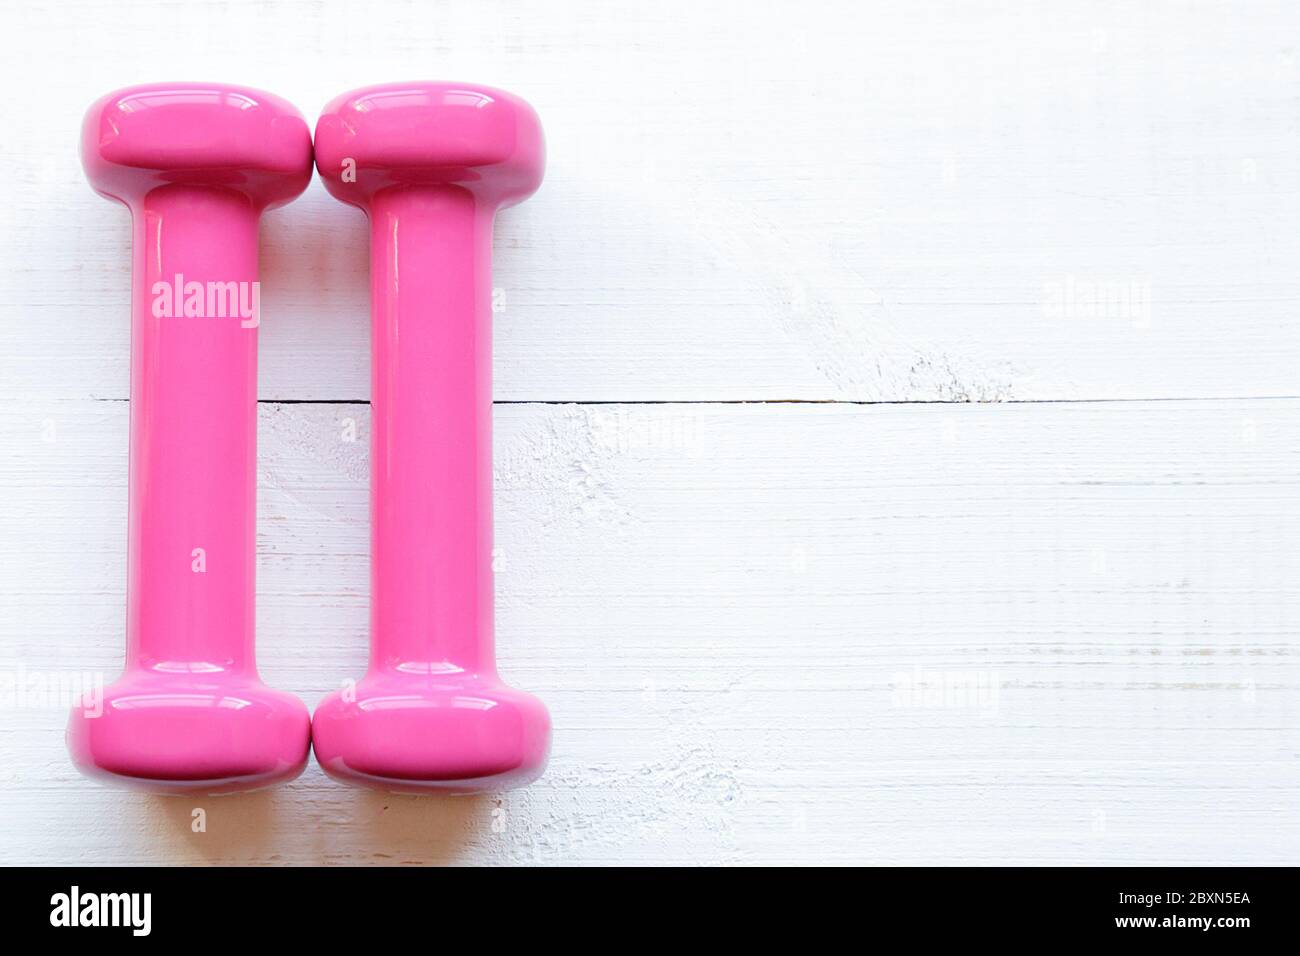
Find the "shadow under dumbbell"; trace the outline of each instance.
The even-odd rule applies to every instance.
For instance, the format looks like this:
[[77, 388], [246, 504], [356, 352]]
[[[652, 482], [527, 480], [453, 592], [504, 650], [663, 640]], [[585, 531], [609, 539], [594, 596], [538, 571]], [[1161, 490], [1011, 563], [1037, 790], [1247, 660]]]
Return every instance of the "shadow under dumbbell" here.
[[[413, 795], [337, 789], [327, 784], [327, 805], [301, 806], [304, 797], [314, 797], [313, 787], [283, 787], [250, 793], [203, 797], [147, 795], [148, 808], [141, 819], [152, 819], [162, 832], [157, 833], [159, 844], [184, 844], [194, 862], [218, 865], [287, 862], [321, 865], [435, 865], [456, 863], [471, 846], [492, 838], [493, 810], [499, 799], [489, 795]], [[335, 819], [334, 825], [318, 827], [306, 846], [296, 827], [305, 816], [320, 818], [323, 810]]]
[[489, 795], [410, 795], [361, 791], [355, 791], [357, 819], [364, 822], [368, 832], [368, 859], [355, 861], [392, 865], [436, 865], [456, 862], [468, 845], [482, 841], [491, 835], [491, 812], [494, 802]]
[[236, 865], [261, 859], [272, 842], [277, 813], [283, 814], [283, 807], [277, 812], [276, 801], [286, 791], [267, 789], [256, 792], [218, 796], [150, 796], [146, 799], [156, 808], [157, 815], [167, 820], [172, 833], [166, 835], [174, 839], [179, 836], [187, 847], [206, 862], [217, 865]]

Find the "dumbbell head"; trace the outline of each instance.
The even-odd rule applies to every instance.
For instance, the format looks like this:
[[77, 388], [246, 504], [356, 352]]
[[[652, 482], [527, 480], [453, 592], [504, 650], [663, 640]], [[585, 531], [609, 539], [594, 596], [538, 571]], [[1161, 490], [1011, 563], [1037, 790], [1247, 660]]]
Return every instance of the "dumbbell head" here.
[[538, 116], [526, 102], [511, 94], [485, 86], [444, 82], [424, 82], [374, 86], [344, 94], [327, 105], [317, 124], [315, 139], [316, 164], [328, 190], [339, 200], [362, 206], [378, 191], [390, 186], [459, 185], [471, 191], [479, 201], [502, 208], [531, 196], [541, 183], [544, 165], [544, 141]]
[[476, 792], [520, 787], [537, 778], [545, 767], [550, 747], [550, 718], [543, 704], [534, 696], [507, 686], [494, 675], [418, 673], [398, 669], [370, 672], [354, 687], [332, 694], [318, 706], [313, 717], [313, 746], [318, 761], [331, 776], [394, 792]]
[[310, 182], [312, 149], [310, 130], [298, 111], [283, 99], [258, 90], [222, 84], [190, 83], [160, 83], [132, 87], [103, 96], [90, 107], [82, 127], [81, 154], [88, 180], [99, 193], [131, 205], [155, 188], [175, 184], [228, 187], [248, 196], [257, 208], [268, 208], [287, 202], [302, 192]]
[[273, 690], [252, 676], [237, 676], [226, 673], [167, 673], [128, 667], [126, 674], [104, 689], [103, 702], [74, 710], [67, 731], [68, 748], [75, 764], [86, 775], [157, 793], [218, 793], [255, 789], [297, 776], [305, 765], [310, 720], [304, 703], [290, 694]]

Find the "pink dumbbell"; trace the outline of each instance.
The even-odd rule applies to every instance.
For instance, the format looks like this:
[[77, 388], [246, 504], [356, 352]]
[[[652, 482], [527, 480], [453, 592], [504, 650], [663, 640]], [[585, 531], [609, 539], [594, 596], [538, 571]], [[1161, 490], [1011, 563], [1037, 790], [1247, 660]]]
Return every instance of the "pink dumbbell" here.
[[315, 712], [312, 740], [319, 763], [334, 776], [390, 790], [496, 790], [535, 780], [545, 765], [550, 739], [550, 720], [540, 700], [505, 685], [497, 675], [493, 646], [491, 406], [491, 257], [494, 214], [534, 193], [542, 178], [543, 144], [539, 120], [526, 102], [497, 90], [448, 82], [376, 86], [346, 94], [327, 106], [316, 127], [317, 168], [333, 196], [366, 210], [370, 223], [372, 319], [371, 572], [371, 649], [369, 669], [357, 686], [328, 697]]
[[123, 676], [106, 690], [102, 715], [75, 710], [67, 730], [70, 751], [81, 770], [157, 791], [231, 791], [260, 787], [296, 776], [305, 765], [311, 725], [303, 702], [260, 683], [254, 659], [255, 495], [258, 222], [261, 212], [295, 198], [310, 182], [312, 153], [309, 128], [289, 103], [257, 90], [214, 84], [159, 84], [129, 88], [103, 97], [90, 108], [82, 128], [82, 160], [93, 188], [132, 210], [133, 242], [126, 664]]

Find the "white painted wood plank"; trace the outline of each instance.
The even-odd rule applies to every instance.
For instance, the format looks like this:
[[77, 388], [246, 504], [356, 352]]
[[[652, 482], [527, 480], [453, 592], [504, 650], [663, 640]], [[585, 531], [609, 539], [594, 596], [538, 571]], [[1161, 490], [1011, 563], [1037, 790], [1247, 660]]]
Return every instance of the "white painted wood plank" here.
[[[127, 393], [128, 232], [125, 213], [91, 194], [79, 170], [75, 134], [87, 103], [114, 86], [164, 77], [216, 77], [262, 86], [289, 97], [312, 119], [329, 98], [356, 85], [404, 76], [459, 77], [507, 86], [535, 102], [549, 134], [549, 175], [541, 194], [502, 218], [497, 241], [498, 284], [507, 294], [497, 325], [497, 397], [512, 400], [850, 399], [871, 401], [1299, 395], [1300, 123], [1296, 109], [1300, 9], [1290, 2], [975, 4], [923, 3], [699, 3], [671, 0], [644, 6], [384, 3], [175, 4], [158, 0], [31, 0], [12, 9], [0, 38], [0, 73], [15, 91], [4, 105], [15, 138], [0, 153], [0, 246], [7, 262], [0, 294], [0, 398], [121, 398]], [[368, 392], [365, 235], [360, 214], [329, 199], [317, 183], [301, 201], [269, 216], [264, 228], [261, 394], [268, 399], [364, 399]]]
[[[497, 414], [498, 643], [506, 678], [540, 694], [552, 709], [557, 733], [550, 772], [531, 789], [501, 797], [438, 800], [365, 794], [325, 779], [314, 765], [294, 784], [265, 794], [194, 801], [115, 793], [79, 778], [64, 755], [61, 712], [10, 708], [0, 726], [0, 858], [8, 862], [463, 862], [1290, 863], [1300, 850], [1295, 732], [1299, 685], [1300, 400], [1010, 405], [826, 406], [822, 405], [498, 406]], [[63, 402], [14, 408], [0, 420], [1, 669], [115, 671], [121, 652], [127, 403]], [[260, 428], [259, 649], [264, 677], [314, 703], [365, 664], [367, 584], [367, 407], [264, 404]], [[192, 806], [208, 808], [208, 833], [189, 833]], [[359, 423], [359, 441], [343, 441], [345, 418]]]

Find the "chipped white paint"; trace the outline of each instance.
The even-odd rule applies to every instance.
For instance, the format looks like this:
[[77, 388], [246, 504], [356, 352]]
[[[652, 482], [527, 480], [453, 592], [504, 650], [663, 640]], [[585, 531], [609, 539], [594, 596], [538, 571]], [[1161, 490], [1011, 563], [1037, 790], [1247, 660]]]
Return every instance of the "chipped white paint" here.
[[[497, 398], [513, 402], [620, 402], [498, 405], [496, 443], [498, 640], [505, 675], [549, 703], [557, 725], [552, 767], [535, 787], [496, 798], [426, 799], [368, 794], [326, 780], [314, 765], [294, 784], [266, 793], [201, 801], [144, 797], [96, 787], [70, 768], [58, 709], [7, 709], [0, 724], [0, 860], [7, 862], [474, 862], [1287, 863], [1300, 851], [1296, 723], [1300, 705], [1300, 370], [1297, 9], [1286, 3], [1052, 4], [832, 4], [814, 19], [799, 4], [505, 5], [284, 3], [253, 5], [34, 0], [6, 14], [0, 57], [13, 89], [41, 90], [5, 101], [24, 142], [0, 152], [4, 285], [0, 289], [0, 674], [116, 669], [121, 656], [124, 578], [128, 238], [124, 213], [89, 193], [75, 159], [75, 131], [85, 104], [111, 86], [167, 76], [213, 76], [273, 89], [313, 115], [333, 93], [370, 81], [431, 74], [496, 82], [533, 100], [547, 125], [551, 161], [544, 191], [502, 218], [498, 234]], [[365, 234], [360, 217], [313, 189], [264, 226], [258, 648], [264, 677], [314, 703], [365, 665], [368, 417], [367, 394]], [[780, 404], [788, 398], [933, 404]], [[148, 50], [148, 73], [116, 49]], [[194, 806], [206, 809], [206, 832], [191, 832]]]

